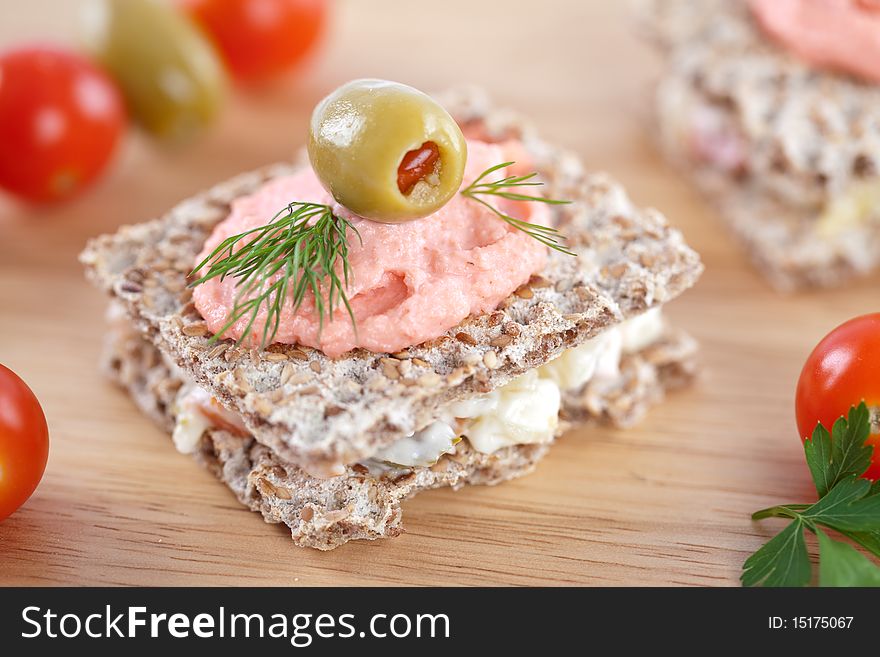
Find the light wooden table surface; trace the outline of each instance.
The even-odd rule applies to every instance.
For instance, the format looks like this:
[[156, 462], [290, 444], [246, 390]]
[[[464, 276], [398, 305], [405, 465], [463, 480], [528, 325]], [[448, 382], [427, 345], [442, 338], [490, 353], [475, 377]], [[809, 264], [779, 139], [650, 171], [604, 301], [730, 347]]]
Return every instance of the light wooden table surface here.
[[[218, 126], [198, 142], [183, 149], [165, 149], [138, 135], [130, 136], [113, 170], [97, 188], [78, 201], [50, 210], [31, 210], [0, 198], [0, 361], [23, 375], [41, 399], [50, 424], [52, 445], [46, 477], [28, 504], [0, 526], [0, 584], [266, 584], [270, 585], [451, 584], [736, 585], [743, 559], [768, 538], [775, 524], [754, 525], [748, 514], [773, 502], [808, 500], [812, 490], [793, 421], [793, 386], [806, 353], [828, 330], [848, 317], [876, 309], [878, 277], [833, 291], [785, 298], [772, 293], [750, 269], [703, 201], [653, 152], [645, 124], [657, 56], [634, 37], [622, 3], [615, 1], [572, 2], [338, 1], [334, 24], [320, 56], [304, 74], [267, 89], [236, 94]], [[534, 116], [547, 136], [580, 152], [591, 168], [607, 170], [624, 182], [637, 202], [661, 208], [703, 255], [708, 270], [697, 287], [669, 307], [669, 315], [702, 341], [703, 376], [694, 389], [674, 396], [635, 429], [624, 431], [590, 429], [566, 435], [532, 476], [497, 487], [425, 493], [405, 504], [406, 534], [395, 540], [350, 544], [330, 553], [299, 550], [290, 543], [286, 531], [241, 508], [227, 489], [183, 455], [96, 371], [105, 299], [84, 282], [76, 257], [87, 237], [156, 215], [180, 199], [240, 171], [289, 156], [303, 142], [307, 115], [318, 98], [343, 80], [364, 76], [386, 77], [432, 90], [467, 81], [483, 85], [501, 102]], [[70, 42], [77, 2], [0, 0], [0, 46], [34, 36]]]

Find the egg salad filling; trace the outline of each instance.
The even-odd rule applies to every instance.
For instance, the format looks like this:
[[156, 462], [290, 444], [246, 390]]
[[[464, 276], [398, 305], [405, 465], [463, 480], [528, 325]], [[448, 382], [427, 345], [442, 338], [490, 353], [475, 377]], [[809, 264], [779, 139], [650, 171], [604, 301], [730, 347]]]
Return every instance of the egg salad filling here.
[[[443, 409], [437, 420], [411, 435], [396, 441], [376, 452], [373, 457], [362, 463], [374, 474], [397, 468], [433, 466], [444, 454], [453, 453], [460, 440], [467, 440], [477, 451], [488, 454], [512, 445], [547, 443], [555, 438], [563, 392], [579, 389], [591, 380], [616, 378], [620, 375], [619, 365], [623, 355], [640, 351], [660, 338], [664, 329], [664, 318], [657, 307], [609, 329], [578, 347], [571, 349], [537, 369], [527, 372], [494, 391], [472, 398], [451, 403]], [[173, 434], [174, 445], [183, 453], [195, 453], [205, 430], [220, 428], [245, 436], [250, 434], [239, 417], [221, 406], [207, 391], [190, 383], [182, 389], [176, 404], [176, 424]], [[345, 468], [341, 464], [334, 475], [344, 474]], [[326, 476], [327, 472], [311, 474]]]
[[830, 237], [852, 228], [860, 228], [872, 220], [880, 222], [880, 182], [876, 180], [856, 183], [843, 193], [829, 202], [819, 220], [817, 226], [818, 232], [824, 236]]

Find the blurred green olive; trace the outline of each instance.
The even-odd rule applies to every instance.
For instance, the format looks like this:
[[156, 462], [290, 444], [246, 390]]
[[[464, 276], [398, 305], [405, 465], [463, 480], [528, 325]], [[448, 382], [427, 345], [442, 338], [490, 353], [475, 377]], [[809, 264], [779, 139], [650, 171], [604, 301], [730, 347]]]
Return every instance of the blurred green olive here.
[[316, 106], [311, 120], [308, 150], [312, 166], [321, 182], [339, 203], [360, 216], [380, 222], [397, 223], [427, 216], [441, 207], [459, 190], [466, 165], [467, 146], [459, 126], [439, 104], [427, 95], [409, 86], [381, 80], [365, 79], [350, 82], [337, 89]]
[[197, 28], [165, 2], [157, 0], [94, 0], [83, 10], [84, 43], [93, 56], [118, 82], [132, 114], [146, 129], [157, 135], [174, 139], [186, 137], [210, 122], [217, 114], [221, 106], [226, 86], [225, 74], [218, 56], [212, 46]]

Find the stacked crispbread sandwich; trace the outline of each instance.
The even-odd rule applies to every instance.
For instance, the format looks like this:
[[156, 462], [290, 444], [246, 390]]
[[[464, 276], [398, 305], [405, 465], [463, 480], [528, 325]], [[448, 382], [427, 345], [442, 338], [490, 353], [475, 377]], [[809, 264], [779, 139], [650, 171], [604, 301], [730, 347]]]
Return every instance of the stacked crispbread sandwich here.
[[783, 290], [834, 285], [880, 267], [880, 85], [841, 73], [818, 70], [787, 51], [763, 31], [744, 0], [640, 0], [642, 23], [666, 55], [665, 70], [657, 89], [657, 125], [664, 153], [686, 173], [719, 209], [720, 213], [759, 269], [775, 287]]
[[442, 102], [463, 129], [495, 142], [517, 137], [530, 154], [550, 196], [573, 201], [551, 209], [576, 258], [551, 250], [546, 267], [492, 312], [468, 318], [437, 339], [391, 354], [355, 350], [335, 359], [298, 344], [274, 344], [265, 349], [246, 348], [228, 340], [214, 341], [193, 305], [187, 277], [211, 229], [228, 215], [232, 199], [254, 192], [269, 179], [295, 171], [301, 164], [280, 164], [234, 178], [182, 203], [162, 218], [95, 239], [81, 256], [91, 280], [113, 297], [105, 366], [108, 372], [159, 425], [173, 434], [179, 450], [191, 453], [231, 488], [240, 501], [273, 523], [286, 523], [296, 544], [328, 550], [350, 540], [396, 536], [401, 530], [401, 502], [419, 491], [446, 486], [496, 483], [530, 472], [557, 435], [572, 422], [596, 420], [623, 426], [633, 423], [669, 389], [686, 383], [693, 376], [695, 343], [668, 325], [659, 308], [694, 284], [702, 270], [698, 256], [657, 211], [635, 208], [620, 186], [602, 175], [587, 174], [575, 157], [540, 140], [529, 126], [508, 112], [495, 111], [479, 93], [453, 93]]

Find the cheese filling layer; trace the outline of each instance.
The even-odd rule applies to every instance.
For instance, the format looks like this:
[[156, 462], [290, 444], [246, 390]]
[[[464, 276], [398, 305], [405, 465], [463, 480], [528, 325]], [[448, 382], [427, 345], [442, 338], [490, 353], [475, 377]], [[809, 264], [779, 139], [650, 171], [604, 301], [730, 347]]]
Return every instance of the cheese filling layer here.
[[[364, 463], [371, 471], [383, 471], [389, 468], [431, 466], [445, 454], [454, 452], [457, 443], [466, 438], [477, 451], [488, 454], [512, 445], [547, 443], [555, 437], [563, 392], [579, 389], [591, 380], [609, 380], [620, 376], [619, 366], [622, 355], [639, 351], [658, 340], [665, 329], [660, 309], [656, 308], [609, 329], [578, 347], [571, 349], [539, 368], [525, 373], [496, 390], [477, 397], [452, 403], [442, 410], [437, 420], [411, 435], [398, 440], [378, 451]], [[197, 451], [203, 432], [211, 428], [222, 428], [245, 436], [250, 434], [239, 417], [221, 406], [207, 391], [190, 383], [180, 394], [176, 406], [176, 424], [173, 434], [174, 445], [184, 454]], [[346, 467], [340, 464], [330, 472], [310, 473], [316, 476], [341, 475]]]

